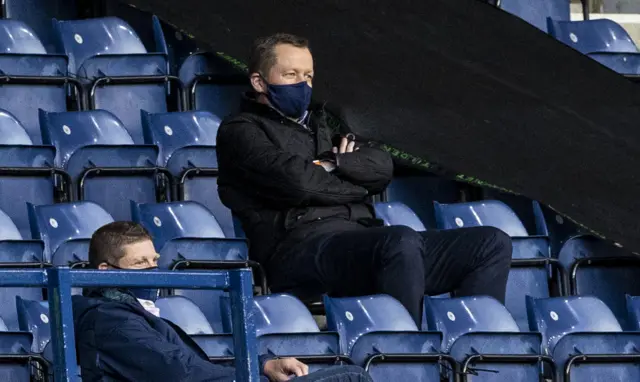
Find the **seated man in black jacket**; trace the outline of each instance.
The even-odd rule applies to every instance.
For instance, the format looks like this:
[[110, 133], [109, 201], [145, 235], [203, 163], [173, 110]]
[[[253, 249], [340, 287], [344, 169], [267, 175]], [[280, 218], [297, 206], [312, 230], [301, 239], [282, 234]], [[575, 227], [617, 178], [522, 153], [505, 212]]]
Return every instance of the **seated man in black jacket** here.
[[[103, 288], [84, 291], [85, 296], [73, 296], [73, 308], [77, 350], [83, 381], [123, 381], [142, 382], [146, 381], [199, 382], [211, 381], [230, 382], [235, 380], [235, 368], [228, 366], [211, 363], [203, 350], [182, 330], [171, 322], [158, 317], [159, 312], [154, 303], [154, 295], [158, 294], [158, 289], [130, 289]], [[131, 222], [114, 222], [102, 227], [95, 232], [90, 242], [89, 259], [91, 267], [104, 270], [115, 269], [149, 270], [157, 269], [158, 256], [148, 233], [142, 226]], [[260, 381], [287, 381], [293, 375], [295, 381], [352, 382], [370, 382], [371, 380], [361, 368], [353, 366], [339, 366], [327, 368], [309, 375], [307, 366], [293, 358], [276, 359], [265, 357], [260, 360], [262, 372], [266, 375]]]
[[404, 226], [384, 227], [377, 224], [372, 207], [366, 201], [368, 196], [382, 192], [391, 180], [394, 166], [387, 152], [359, 144], [352, 135], [336, 139], [327, 122], [325, 106], [310, 107], [314, 71], [313, 60], [306, 39], [286, 34], [277, 34], [255, 41], [248, 72], [253, 91], [245, 96], [241, 113], [224, 121], [219, 129], [217, 140], [219, 167], [219, 193], [222, 201], [239, 218], [251, 244], [251, 257], [266, 268], [272, 291], [293, 293], [303, 299], [314, 298], [323, 293], [340, 296], [386, 293], [403, 303], [417, 323], [421, 322], [422, 296], [454, 291], [456, 295], [491, 295], [503, 303], [512, 249], [510, 238], [500, 230], [488, 227], [418, 233]]

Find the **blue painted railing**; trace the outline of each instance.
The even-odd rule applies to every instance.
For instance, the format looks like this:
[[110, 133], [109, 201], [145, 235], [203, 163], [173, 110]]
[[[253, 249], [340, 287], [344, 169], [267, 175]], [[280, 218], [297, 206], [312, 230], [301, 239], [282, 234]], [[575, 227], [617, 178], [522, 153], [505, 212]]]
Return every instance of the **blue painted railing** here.
[[73, 270], [63, 267], [42, 270], [28, 269], [0, 269], [0, 287], [43, 287], [48, 289], [49, 303], [52, 329], [51, 336], [54, 358], [54, 382], [75, 382], [77, 375], [76, 355], [71, 296], [71, 287], [105, 287], [109, 286], [128, 287], [149, 287], [185, 289], [223, 289], [229, 291], [231, 302], [234, 327], [233, 334], [235, 353], [236, 381], [257, 382], [259, 379], [255, 327], [248, 317], [253, 302], [252, 275], [248, 269], [200, 272], [175, 272], [123, 271]]

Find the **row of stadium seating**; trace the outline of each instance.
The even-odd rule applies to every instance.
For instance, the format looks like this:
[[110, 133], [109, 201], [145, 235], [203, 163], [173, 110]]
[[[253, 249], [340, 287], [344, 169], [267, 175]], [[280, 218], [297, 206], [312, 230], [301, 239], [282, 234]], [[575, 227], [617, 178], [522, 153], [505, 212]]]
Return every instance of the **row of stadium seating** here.
[[[311, 371], [340, 362], [357, 364], [367, 368], [376, 381], [386, 381], [391, 379], [426, 381], [453, 380], [454, 370], [482, 381], [538, 381], [543, 377], [566, 380], [564, 372], [570, 373], [573, 380], [594, 380], [614, 374], [617, 381], [635, 381], [640, 375], [638, 369], [629, 363], [639, 361], [640, 332], [625, 332], [604, 303], [594, 297], [579, 297], [536, 299], [528, 296], [529, 329], [520, 329], [509, 313], [501, 304], [489, 297], [443, 298], [425, 298], [422, 326], [418, 328], [403, 306], [391, 297], [383, 295], [352, 298], [325, 298], [329, 331], [320, 331], [311, 314], [299, 300], [289, 295], [279, 294], [255, 297], [252, 312], [258, 340], [258, 353], [279, 356], [296, 356], [309, 363]], [[231, 334], [216, 334], [203, 314], [191, 300], [181, 295], [158, 299], [157, 304], [161, 316], [179, 325], [202, 347], [213, 361], [228, 361], [235, 355]], [[32, 351], [51, 361], [49, 311], [47, 302], [24, 300], [18, 296], [17, 304], [22, 332], [0, 332], [0, 344], [19, 343], [28, 349], [29, 331], [33, 337]], [[628, 314], [636, 330], [640, 327], [640, 297], [627, 296]], [[231, 332], [231, 318], [228, 298], [221, 301], [227, 332]], [[28, 374], [27, 365], [13, 364], [16, 373]]]
[[578, 21], [570, 21], [570, 0], [499, 0], [499, 7], [504, 10], [517, 16], [569, 46], [590, 57], [620, 74], [629, 75], [640, 75], [640, 53], [634, 41], [620, 25], [613, 21], [606, 19]]

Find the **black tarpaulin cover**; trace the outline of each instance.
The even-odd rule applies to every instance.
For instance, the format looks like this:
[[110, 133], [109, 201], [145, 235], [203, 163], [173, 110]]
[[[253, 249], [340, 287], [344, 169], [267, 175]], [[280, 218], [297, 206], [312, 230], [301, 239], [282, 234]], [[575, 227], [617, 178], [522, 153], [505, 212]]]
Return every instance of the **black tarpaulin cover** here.
[[639, 177], [640, 159], [640, 86], [603, 67], [517, 18], [476, 0], [297, 0], [126, 0], [132, 5], [155, 14], [209, 44], [214, 50], [246, 62], [250, 45], [255, 37], [281, 31], [303, 35], [311, 40], [316, 66], [314, 98], [340, 104], [346, 121], [357, 134], [391, 145], [417, 157], [426, 158], [456, 173], [464, 174], [536, 199], [607, 237], [635, 250], [640, 250], [640, 181]]

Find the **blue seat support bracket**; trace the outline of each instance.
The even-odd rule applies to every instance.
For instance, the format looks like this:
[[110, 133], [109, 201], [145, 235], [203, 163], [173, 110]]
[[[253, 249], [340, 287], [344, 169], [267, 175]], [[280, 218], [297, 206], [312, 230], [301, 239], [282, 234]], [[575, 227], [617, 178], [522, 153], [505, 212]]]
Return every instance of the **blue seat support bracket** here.
[[462, 368], [461, 372], [462, 378], [462, 382], [466, 382], [468, 378], [468, 375], [478, 375], [478, 371], [492, 372], [493, 371], [477, 368], [470, 365], [481, 363], [506, 364], [514, 363], [519, 364], [531, 363], [529, 364], [542, 363], [547, 364], [552, 375], [555, 375], [556, 368], [552, 357], [544, 355], [533, 354], [529, 355], [488, 354], [476, 354], [468, 357], [462, 364]]
[[94, 109], [96, 108], [95, 101], [97, 88], [102, 86], [115, 85], [153, 84], [164, 83], [169, 83], [173, 82], [176, 83], [176, 90], [178, 91], [179, 103], [178, 107], [185, 104], [186, 100], [184, 92], [184, 86], [178, 77], [167, 75], [146, 75], [144, 76], [111, 76], [96, 78], [92, 85], [88, 96], [89, 108]]
[[630, 266], [640, 268], [640, 258], [636, 256], [614, 256], [610, 257], [589, 257], [578, 259], [572, 265], [568, 275], [569, 281], [568, 285], [570, 294], [573, 295], [577, 295], [578, 288], [577, 281], [577, 274], [580, 269], [591, 267], [619, 267]]
[[156, 201], [161, 202], [167, 200], [167, 191], [172, 189], [173, 185], [172, 177], [170, 173], [166, 168], [158, 167], [95, 167], [86, 169], [81, 175], [77, 187], [77, 192], [78, 200], [84, 200], [84, 192], [86, 180], [90, 178], [102, 176], [112, 176], [116, 175], [123, 176], [136, 176], [149, 174], [154, 175], [161, 175], [166, 185], [163, 190], [161, 182], [156, 182], [157, 191], [156, 196]]
[[[452, 356], [444, 354], [406, 354], [384, 353], [372, 354], [365, 362], [364, 368], [367, 372], [372, 364], [378, 364], [388, 362], [428, 363], [435, 363], [439, 364], [453, 373], [453, 381], [458, 381], [459, 370], [458, 365], [454, 358]], [[451, 379], [444, 374], [440, 376], [445, 380], [449, 380]]]
[[230, 75], [210, 75], [202, 74], [196, 76], [190, 84], [185, 84], [189, 94], [189, 103], [191, 110], [197, 110], [196, 99], [197, 86], [201, 84], [222, 85], [228, 85], [232, 86], [237, 85], [248, 85], [247, 76], [242, 74]]
[[571, 370], [573, 366], [580, 364], [616, 363], [629, 363], [640, 364], [640, 354], [581, 354], [572, 356], [566, 363], [564, 369], [564, 382], [571, 382]]

